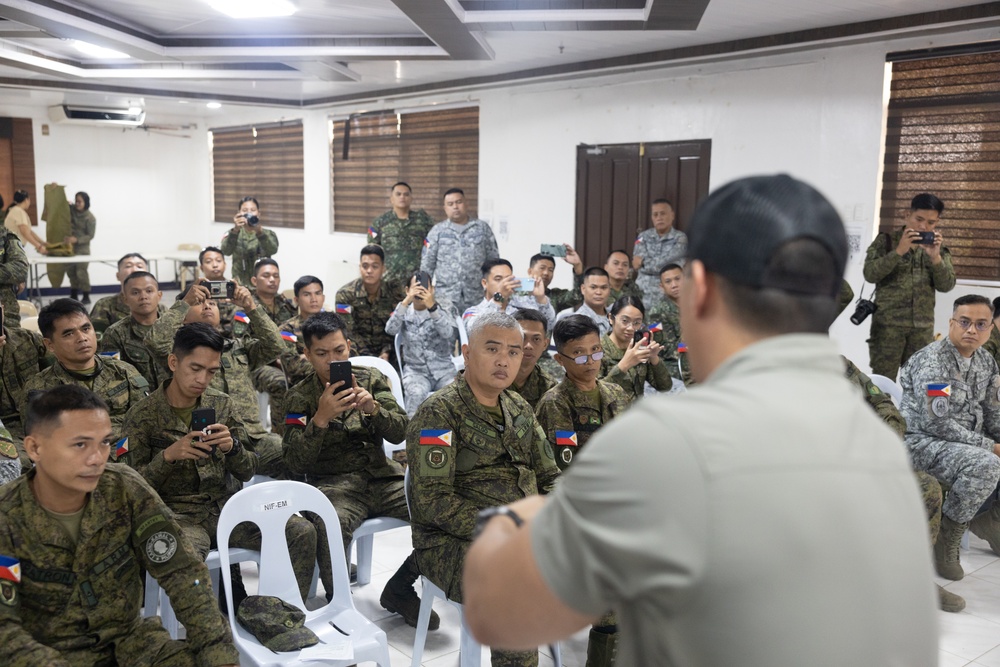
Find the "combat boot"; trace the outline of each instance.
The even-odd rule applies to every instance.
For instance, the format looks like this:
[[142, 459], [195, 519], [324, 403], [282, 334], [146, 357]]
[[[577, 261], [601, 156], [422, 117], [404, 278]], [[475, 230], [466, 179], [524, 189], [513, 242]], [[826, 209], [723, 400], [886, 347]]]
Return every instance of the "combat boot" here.
[[958, 523], [942, 513], [941, 526], [934, 548], [935, 567], [938, 575], [944, 578], [956, 581], [961, 580], [965, 575], [960, 563], [959, 552], [961, 540], [965, 530], [969, 527], [969, 523]]
[[590, 629], [589, 638], [587, 649], [586, 667], [614, 667], [616, 660], [619, 633], [617, 631], [608, 633], [599, 631], [596, 629]]
[[987, 541], [995, 554], [1000, 555], [1000, 504], [994, 501], [990, 509], [974, 518], [969, 524], [969, 528], [973, 534]]
[[939, 603], [939, 608], [944, 611], [954, 613], [960, 612], [965, 608], [966, 604], [965, 600], [960, 596], [949, 591], [937, 584]]
[[[389, 580], [380, 597], [380, 603], [382, 607], [391, 612], [400, 614], [406, 623], [412, 627], [416, 627], [419, 614], [420, 600], [412, 586], [420, 575], [412, 552], [393, 576]], [[440, 623], [439, 617], [432, 609], [428, 625], [428, 630], [437, 630]]]

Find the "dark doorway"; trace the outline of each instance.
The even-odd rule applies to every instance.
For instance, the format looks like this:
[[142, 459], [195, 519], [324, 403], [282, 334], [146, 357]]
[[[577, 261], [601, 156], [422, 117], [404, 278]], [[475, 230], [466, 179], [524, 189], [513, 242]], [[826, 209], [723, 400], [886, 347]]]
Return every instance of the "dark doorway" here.
[[673, 203], [677, 215], [674, 227], [682, 230], [698, 202], [708, 194], [710, 166], [711, 140], [696, 140], [683, 142], [600, 145], [579, 145], [577, 151], [577, 191], [575, 248], [587, 266], [601, 265], [613, 249], [624, 249], [630, 253], [638, 234], [650, 226], [649, 216], [651, 201], [665, 197]]

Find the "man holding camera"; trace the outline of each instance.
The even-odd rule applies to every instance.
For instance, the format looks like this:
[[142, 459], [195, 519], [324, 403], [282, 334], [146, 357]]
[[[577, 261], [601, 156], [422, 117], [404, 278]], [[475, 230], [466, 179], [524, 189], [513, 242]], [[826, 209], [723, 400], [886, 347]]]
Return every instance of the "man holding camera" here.
[[513, 315], [516, 311], [527, 308], [536, 310], [544, 316], [548, 323], [547, 329], [551, 329], [555, 322], [555, 312], [545, 291], [544, 280], [522, 279], [514, 276], [511, 262], [505, 259], [487, 259], [481, 266], [482, 277], [481, 283], [485, 296], [480, 303], [466, 309], [462, 315], [467, 331], [476, 317], [488, 312], [503, 312]]
[[[873, 373], [895, 379], [899, 369], [916, 351], [933, 341], [935, 291], [948, 292], [955, 286], [956, 278], [949, 251], [943, 244], [943, 236], [935, 228], [944, 209], [944, 203], [931, 193], [921, 193], [914, 197], [903, 228], [891, 234], [881, 232], [868, 248], [863, 270], [864, 279], [875, 284], [874, 310], [869, 341], [870, 363]], [[858, 325], [866, 315], [857, 311], [852, 319]]]

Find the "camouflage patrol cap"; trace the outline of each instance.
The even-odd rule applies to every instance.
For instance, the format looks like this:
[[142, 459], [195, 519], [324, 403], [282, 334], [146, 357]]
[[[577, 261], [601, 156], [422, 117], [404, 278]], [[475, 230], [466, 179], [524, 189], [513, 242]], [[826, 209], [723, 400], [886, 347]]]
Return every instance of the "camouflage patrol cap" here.
[[[835, 297], [840, 287], [848, 255], [848, 244], [844, 226], [836, 210], [820, 192], [806, 183], [783, 174], [771, 176], [756, 176], [736, 180], [715, 191], [696, 208], [687, 229], [689, 259], [700, 260], [710, 272], [723, 276], [736, 284], [756, 288], [772, 288], [798, 294]], [[797, 275], [771, 266], [771, 261], [779, 249], [787, 243], [803, 239], [814, 240], [825, 248], [832, 261], [836, 276]]]
[[305, 615], [300, 609], [274, 596], [248, 596], [240, 604], [237, 611], [237, 621], [259, 640], [262, 645], [275, 652], [296, 651], [317, 644], [319, 640], [316, 634], [304, 625]]

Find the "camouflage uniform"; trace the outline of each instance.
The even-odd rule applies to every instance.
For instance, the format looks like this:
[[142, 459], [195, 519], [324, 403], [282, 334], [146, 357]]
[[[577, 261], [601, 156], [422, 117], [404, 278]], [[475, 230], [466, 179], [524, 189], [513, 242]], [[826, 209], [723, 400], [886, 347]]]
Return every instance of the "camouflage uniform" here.
[[556, 351], [553, 344], [549, 349], [538, 358], [537, 365], [544, 371], [556, 382], [561, 381], [565, 376], [565, 370], [550, 354]]
[[22, 399], [23, 388], [29, 379], [49, 365], [49, 360], [41, 335], [35, 332], [18, 328], [6, 328], [4, 332], [7, 338], [6, 344], [0, 350], [0, 377], [3, 383], [0, 389], [0, 420], [8, 430], [17, 447], [22, 467], [26, 469], [33, 465], [23, 449], [24, 432], [19, 410]]
[[682, 342], [679, 308], [676, 303], [668, 298], [664, 300], [647, 311], [646, 318], [648, 322], [647, 328], [651, 330], [659, 326], [660, 330], [653, 334], [653, 340], [663, 346], [659, 354], [662, 360], [667, 366], [667, 370], [672, 377], [682, 381], [686, 385], [694, 384], [687, 355], [678, 348]]
[[557, 385], [557, 381], [550, 376], [537, 362], [532, 371], [526, 379], [524, 385], [518, 387], [516, 381], [510, 386], [510, 390], [520, 395], [529, 405], [533, 410], [537, 408], [539, 402], [548, 391]]
[[1000, 367], [1000, 328], [994, 326], [991, 330], [990, 337], [982, 347], [986, 351], [991, 355]]
[[600, 338], [604, 355], [601, 361], [601, 368], [600, 375], [601, 379], [618, 384], [625, 392], [627, 398], [631, 402], [644, 395], [646, 381], [657, 391], [666, 392], [672, 388], [672, 381], [669, 370], [663, 361], [655, 365], [650, 362], [638, 364], [624, 373], [617, 366], [626, 351], [620, 348], [611, 340], [610, 335], [605, 335]]
[[[943, 514], [959, 524], [970, 521], [1000, 480], [1000, 459], [993, 452], [993, 444], [1000, 441], [1000, 379], [996, 362], [981, 348], [973, 354], [967, 370], [958, 351], [947, 337], [931, 344], [915, 353], [902, 369], [901, 382], [904, 391], [901, 410], [908, 426], [904, 441], [910, 451], [913, 467], [929, 473], [950, 488], [942, 508]], [[950, 392], [933, 388], [936, 383], [950, 386]]]
[[[183, 533], [203, 560], [215, 546], [218, 520], [223, 506], [257, 471], [257, 456], [242, 444], [247, 441], [247, 424], [238, 415], [229, 396], [210, 387], [198, 399], [193, 409], [206, 407], [215, 409], [217, 422], [228, 427], [235, 443], [227, 454], [216, 449], [208, 459], [166, 462], [163, 452], [175, 442], [191, 432], [191, 424], [183, 420], [168, 403], [166, 395], [169, 379], [142, 402], [129, 411], [123, 429], [133, 443], [126, 461], [141, 474], [176, 515]], [[307, 599], [316, 558], [316, 531], [308, 520], [293, 516], [286, 528], [290, 554], [303, 599]], [[254, 524], [245, 523], [237, 526], [230, 540], [231, 546], [260, 550], [260, 531]]]
[[[501, 428], [474, 395], [464, 377], [426, 399], [407, 429], [407, 455], [412, 476], [410, 490], [412, 538], [420, 571], [445, 592], [450, 600], [462, 602], [461, 576], [465, 555], [471, 543], [478, 512], [486, 508], [511, 502], [538, 493], [548, 493], [555, 485], [559, 472], [552, 449], [526, 401], [514, 392], [504, 391], [498, 398], [505, 422]], [[493, 649], [492, 665], [538, 665], [537, 651], [515, 652]]]
[[421, 269], [434, 277], [437, 298], [449, 300], [455, 307], [457, 312], [464, 312], [482, 298], [481, 267], [486, 260], [499, 258], [497, 243], [489, 224], [479, 219], [470, 219], [467, 223], [459, 225], [447, 220], [435, 224], [428, 234], [421, 258]]
[[[644, 297], [643, 291], [635, 282], [627, 278], [620, 289], [615, 289], [613, 285], [610, 286], [607, 302], [608, 308], [622, 296], [632, 296], [640, 300], [646, 305]], [[579, 289], [583, 282], [583, 276], [574, 274], [574, 280], [575, 292], [579, 293]], [[583, 303], [582, 294], [579, 297], [573, 305], [577, 306]]]
[[383, 248], [385, 256], [386, 279], [407, 285], [413, 273], [420, 268], [421, 250], [424, 241], [435, 223], [424, 209], [415, 210], [411, 209], [406, 220], [400, 220], [392, 209], [377, 217], [369, 229], [367, 239], [367, 244], [378, 244]]
[[683, 264], [686, 258], [688, 241], [686, 234], [672, 227], [667, 233], [661, 236], [654, 227], [647, 229], [640, 233], [635, 241], [633, 253], [634, 257], [644, 258], [638, 272], [636, 283], [643, 293], [642, 299], [647, 308], [655, 305], [667, 299], [660, 286], [660, 272], [663, 266], [672, 263]]
[[[9, 431], [0, 422], [0, 486], [17, 478], [20, 474], [23, 466], [19, 460], [19, 452]], [[30, 466], [30, 462], [25, 468]]]
[[[255, 362], [252, 369], [253, 386], [258, 391], [269, 395], [271, 425], [274, 432], [280, 435], [283, 431], [283, 420], [284, 412], [283, 403], [285, 395], [290, 385], [283, 370], [276, 362], [280, 356], [280, 352], [274, 358]], [[265, 313], [275, 325], [286, 321], [297, 314], [297, 309], [292, 302], [281, 294], [274, 295], [274, 306], [270, 307], [254, 294], [257, 309]], [[252, 321], [249, 327], [244, 328], [239, 322], [234, 322], [234, 338], [248, 335], [247, 331], [256, 335]]]
[[[355, 367], [353, 371], [358, 386], [368, 390], [381, 407], [372, 417], [365, 416], [358, 410], [350, 410], [330, 422], [327, 428], [318, 428], [312, 420], [317, 411], [319, 399], [325, 387], [314, 373], [289, 391], [286, 403], [288, 414], [283, 441], [284, 462], [291, 472], [305, 475], [305, 481], [321, 490], [336, 508], [346, 552], [354, 532], [366, 519], [381, 516], [409, 520], [403, 484], [403, 469], [399, 464], [386, 458], [383, 448], [383, 439], [396, 443], [401, 442], [405, 436], [407, 417], [395, 401], [386, 377], [374, 368]], [[332, 591], [332, 571], [329, 551], [320, 557], [320, 572], [326, 591]], [[320, 543], [326, 543], [325, 530], [320, 530]]]
[[447, 301], [437, 303], [438, 307], [433, 313], [427, 310], [417, 311], [412, 304], [404, 308], [400, 301], [385, 325], [386, 334], [400, 335], [405, 362], [402, 366], [402, 381], [408, 417], [412, 417], [427, 396], [451, 383], [455, 376], [455, 366], [451, 358], [457, 336], [454, 307]]
[[269, 229], [264, 229], [259, 236], [247, 227], [241, 228], [232, 227], [222, 239], [220, 245], [223, 255], [232, 256], [232, 276], [245, 286], [251, 285], [251, 279], [256, 261], [264, 257], [270, 257], [278, 252], [279, 241], [275, 233]]
[[130, 316], [117, 322], [107, 329], [101, 339], [99, 348], [102, 354], [116, 352], [120, 355], [120, 359], [134, 366], [146, 379], [151, 387], [156, 387], [165, 380], [173, 376], [164, 359], [157, 359], [143, 342], [151, 329], [152, 325], [141, 325]]
[[466, 309], [463, 314], [463, 322], [468, 330], [475, 318], [481, 314], [492, 312], [504, 312], [511, 315], [521, 310], [535, 310], [547, 319], [546, 329], [551, 332], [556, 320], [556, 314], [551, 303], [539, 304], [532, 295], [517, 295], [510, 300], [505, 310], [501, 311], [500, 304], [490, 298], [484, 297], [479, 303]]
[[604, 335], [610, 333], [612, 327], [607, 315], [607, 313], [601, 314], [597, 313], [588, 304], [584, 303], [575, 309], [560, 312], [556, 320], [560, 320], [572, 315], [581, 315], [588, 318], [598, 327], [600, 335]]
[[[113, 324], [123, 319], [128, 319], [132, 315], [129, 308], [125, 303], [121, 292], [114, 295], [103, 297], [95, 302], [90, 313], [91, 322], [100, 339], [105, 331]], [[158, 312], [161, 316], [167, 309], [161, 302], [158, 306]]]
[[[91, 390], [103, 399], [108, 405], [113, 432], [111, 441], [116, 444], [124, 435], [122, 425], [128, 410], [143, 400], [149, 394], [150, 386], [146, 379], [131, 365], [123, 361], [95, 356], [95, 368], [93, 374], [87, 375], [65, 369], [58, 361], [53, 365], [28, 379], [25, 384], [23, 393], [19, 397], [19, 411], [22, 423], [26, 420], [27, 398], [32, 391], [43, 390], [65, 384], [76, 384]], [[115, 447], [112, 446], [111, 457], [113, 461], [116, 457]]]
[[576, 283], [577, 276], [574, 274], [574, 289], [552, 288], [546, 288], [545, 293], [554, 310], [558, 313], [568, 308], [573, 308], [582, 303], [582, 296], [579, 291], [579, 287]]
[[[21, 581], [0, 580], [0, 637], [7, 667], [81, 667], [123, 665], [149, 665], [159, 667], [188, 667], [239, 663], [229, 630], [210, 593], [208, 572], [183, 536], [175, 518], [152, 489], [132, 469], [109, 463], [83, 511], [78, 544], [74, 544], [66, 531], [38, 503], [30, 487], [35, 471], [0, 489], [0, 554], [20, 560]], [[178, 617], [188, 630], [186, 641], [173, 641], [157, 619], [138, 616], [143, 596], [142, 570], [153, 575], [168, 594]]]
[[[281, 324], [278, 328], [282, 336], [285, 348], [279, 358], [282, 368], [287, 379], [288, 386], [291, 387], [300, 382], [313, 372], [312, 365], [302, 356], [305, 352], [304, 338], [302, 334], [302, 325], [306, 319], [299, 314]], [[285, 337], [290, 333], [294, 340]]]
[[384, 353], [388, 353], [390, 363], [399, 367], [395, 357], [393, 336], [386, 333], [386, 323], [397, 305], [405, 296], [405, 290], [400, 283], [382, 281], [374, 300], [370, 300], [361, 279], [359, 278], [342, 286], [336, 293], [336, 311], [343, 319], [351, 336], [352, 341], [356, 341], [360, 348], [357, 352], [361, 355], [377, 357]]
[[[90, 210], [78, 211], [75, 206], [71, 206], [71, 230], [70, 235], [77, 238], [77, 242], [73, 244], [73, 255], [90, 255], [90, 243], [96, 233], [96, 218]], [[90, 292], [91, 287], [89, 275], [89, 262], [83, 262], [66, 265], [66, 274], [69, 279], [71, 290], [79, 290], [85, 294]]]
[[17, 301], [18, 285], [28, 281], [28, 261], [17, 235], [4, 228], [0, 228], [0, 233], [2, 240], [2, 247], [0, 247], [0, 303], [3, 307], [4, 313], [4, 327], [20, 327], [20, 309]]
[[[285, 470], [281, 458], [281, 437], [266, 431], [260, 422], [259, 406], [256, 391], [253, 386], [250, 369], [255, 365], [276, 357], [282, 348], [281, 340], [274, 325], [260, 309], [256, 309], [247, 316], [259, 337], [252, 338], [248, 336], [234, 339], [231, 345], [222, 353], [220, 370], [212, 379], [210, 387], [228, 395], [239, 419], [247, 426], [247, 446], [259, 456], [258, 472], [274, 478], [285, 478]], [[164, 364], [173, 347], [173, 343], [177, 330], [181, 327], [190, 307], [185, 301], [177, 301], [151, 328], [144, 342], [153, 353], [159, 363]]]
[[956, 279], [949, 250], [942, 245], [940, 263], [935, 266], [925, 251], [919, 246], [914, 247], [901, 257], [895, 251], [904, 230], [900, 229], [890, 235], [879, 234], [867, 249], [863, 272], [865, 280], [875, 284], [874, 302], [879, 306], [873, 315], [869, 341], [870, 361], [873, 372], [891, 379], [896, 379], [899, 368], [910, 356], [933, 340], [935, 291], [948, 292], [955, 286]]
[[[297, 308], [293, 302], [280, 293], [276, 294], [274, 298], [274, 305], [270, 306], [260, 299], [255, 291], [253, 297], [256, 304], [277, 325], [284, 322], [298, 314]], [[234, 305], [234, 310], [238, 310]]]
[[[600, 380], [596, 381], [598, 396], [594, 397], [582, 391], [567, 377], [543, 395], [536, 406], [536, 417], [556, 454], [556, 462], [561, 470], [567, 469], [574, 457], [586, 444], [592, 435], [602, 426], [623, 412], [629, 406], [629, 401], [622, 389], [616, 384]], [[561, 437], [557, 436], [557, 431], [567, 432]], [[561, 438], [566, 444], [558, 443]]]

